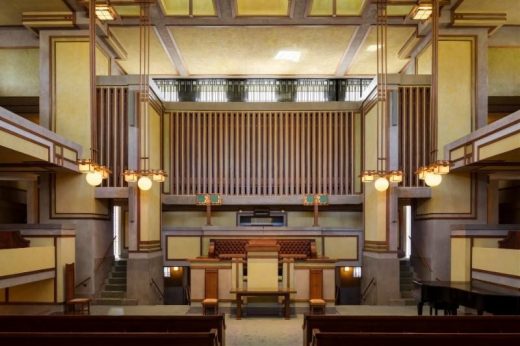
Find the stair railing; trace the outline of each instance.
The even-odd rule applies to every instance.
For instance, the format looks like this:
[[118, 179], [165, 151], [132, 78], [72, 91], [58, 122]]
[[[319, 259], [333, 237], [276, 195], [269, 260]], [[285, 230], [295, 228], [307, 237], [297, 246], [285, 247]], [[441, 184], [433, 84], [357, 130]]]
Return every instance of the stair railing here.
[[[417, 256], [413, 256], [419, 258], [420, 261], [423, 266], [428, 270], [430, 274], [433, 274], [434, 273], [433, 269], [430, 264], [421, 254], [421, 253], [413, 241], [411, 237], [412, 236], [408, 236], [411, 245], [413, 249], [413, 253], [417, 254], [415, 255]], [[435, 281], [440, 281], [440, 279], [439, 278], [435, 276]]]
[[[105, 261], [108, 257], [108, 254], [111, 249], [116, 238], [116, 236], [114, 236], [114, 237], [105, 251], [102, 259], [98, 264], [94, 270], [94, 274], [97, 273], [101, 266]], [[92, 277], [90, 276], [88, 277], [77, 284], [76, 283], [75, 288], [79, 288], [78, 287], [83, 285], [84, 287], [88, 286], [86, 284]]]
[[361, 300], [364, 302], [366, 300], [368, 292], [371, 287], [375, 287], [376, 285], [376, 281], [374, 277], [370, 280], [368, 285], [366, 286], [361, 295]]
[[162, 292], [160, 288], [156, 282], [152, 277], [149, 285], [154, 287], [156, 292], [160, 297], [163, 302], [164, 300], [164, 293]]

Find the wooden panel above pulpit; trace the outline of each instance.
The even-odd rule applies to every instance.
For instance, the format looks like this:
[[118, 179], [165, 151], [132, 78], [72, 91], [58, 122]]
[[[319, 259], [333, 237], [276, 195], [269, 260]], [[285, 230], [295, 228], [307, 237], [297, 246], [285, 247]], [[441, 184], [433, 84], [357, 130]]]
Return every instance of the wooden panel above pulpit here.
[[247, 285], [248, 289], [278, 289], [278, 259], [280, 247], [277, 243], [275, 239], [251, 239], [246, 247], [248, 272], [247, 279]]

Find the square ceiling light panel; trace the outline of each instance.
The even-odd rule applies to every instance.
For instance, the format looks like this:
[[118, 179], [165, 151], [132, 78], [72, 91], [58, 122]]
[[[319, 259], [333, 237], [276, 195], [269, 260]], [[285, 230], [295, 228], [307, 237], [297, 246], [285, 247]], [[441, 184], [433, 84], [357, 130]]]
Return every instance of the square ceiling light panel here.
[[[159, 3], [161, 8], [163, 12], [166, 16], [216, 16], [215, 4], [213, 0], [160, 0]], [[191, 3], [191, 10], [190, 7], [190, 1]]]
[[309, 16], [360, 16], [362, 13], [365, 4], [368, 0], [312, 0], [311, 7], [309, 12]]
[[289, 0], [236, 0], [236, 12], [237, 16], [289, 16]]

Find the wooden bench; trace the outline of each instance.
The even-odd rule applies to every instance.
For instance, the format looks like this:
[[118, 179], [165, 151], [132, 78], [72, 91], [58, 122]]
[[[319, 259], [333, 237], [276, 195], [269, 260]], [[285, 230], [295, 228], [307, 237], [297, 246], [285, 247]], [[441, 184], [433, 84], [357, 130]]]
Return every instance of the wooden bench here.
[[308, 346], [309, 342], [311, 341], [313, 329], [318, 329], [323, 332], [357, 332], [369, 333], [373, 332], [390, 333], [403, 333], [407, 332], [422, 333], [473, 333], [477, 332], [488, 333], [510, 333], [519, 332], [520, 316], [355, 316], [321, 315], [305, 315], [303, 327], [303, 344]]
[[152, 333], [90, 332], [0, 332], [0, 342], [4, 345], [31, 346], [36, 344], [42, 346], [90, 346], [94, 345], [99, 346], [111, 346], [115, 345], [136, 346], [146, 345], [163, 346], [218, 346], [218, 331], [214, 329], [206, 332], [181, 332], [159, 333]]
[[220, 345], [225, 346], [225, 323], [224, 314], [207, 316], [193, 315], [165, 316], [103, 316], [81, 315], [15, 315], [11, 316], [5, 315], [0, 315], [0, 332], [16, 332], [20, 333], [37, 332], [48, 332], [57, 333], [62, 332], [85, 333], [148, 333], [207, 332], [213, 329], [217, 330], [217, 337]]
[[[255, 239], [210, 239], [208, 254], [209, 258], [229, 259], [238, 257], [246, 259], [247, 253], [246, 249], [250, 242], [255, 241]], [[317, 253], [315, 241], [314, 239], [273, 239], [279, 247], [279, 254], [280, 258], [291, 257], [301, 259], [310, 259], [317, 258]]]
[[316, 346], [361, 345], [409, 346], [437, 346], [441, 345], [446, 346], [456, 346], [465, 345], [478, 346], [501, 345], [516, 345], [520, 340], [520, 333], [380, 333], [366, 332], [362, 333], [346, 332], [322, 332], [318, 329], [313, 329], [311, 346]]

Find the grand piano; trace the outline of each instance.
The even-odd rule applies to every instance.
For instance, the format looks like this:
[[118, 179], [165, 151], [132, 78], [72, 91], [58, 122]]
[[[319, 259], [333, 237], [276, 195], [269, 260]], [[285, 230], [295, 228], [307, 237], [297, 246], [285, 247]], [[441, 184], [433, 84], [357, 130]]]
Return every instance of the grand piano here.
[[430, 314], [432, 308], [436, 310], [440, 309], [444, 310], [448, 314], [456, 314], [457, 309], [460, 305], [475, 309], [480, 316], [485, 312], [497, 315], [520, 315], [520, 291], [512, 288], [507, 288], [476, 281], [470, 282], [428, 281], [414, 281], [415, 286], [420, 289], [420, 295], [417, 306], [418, 311], [418, 315], [422, 315], [423, 304], [428, 303], [430, 307]]

